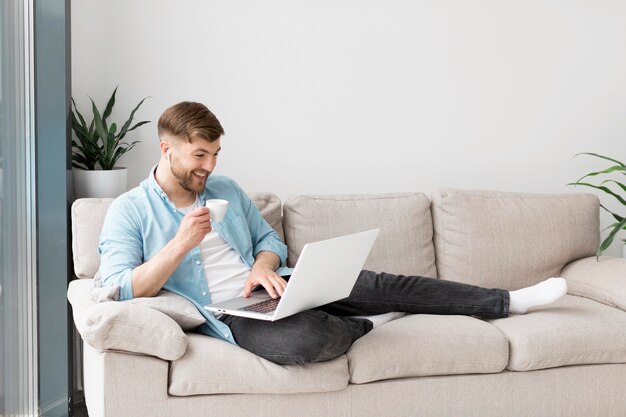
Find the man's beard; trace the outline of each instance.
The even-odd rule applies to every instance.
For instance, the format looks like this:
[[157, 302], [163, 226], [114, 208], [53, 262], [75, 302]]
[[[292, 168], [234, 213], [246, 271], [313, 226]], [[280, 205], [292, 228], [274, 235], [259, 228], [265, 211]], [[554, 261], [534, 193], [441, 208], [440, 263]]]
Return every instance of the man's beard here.
[[197, 182], [201, 179], [190, 172], [186, 171], [177, 164], [171, 163], [170, 165], [172, 174], [178, 181], [180, 186], [184, 189], [190, 192], [199, 193], [203, 192], [205, 187], [206, 182], [211, 172], [206, 172], [207, 175], [201, 183]]

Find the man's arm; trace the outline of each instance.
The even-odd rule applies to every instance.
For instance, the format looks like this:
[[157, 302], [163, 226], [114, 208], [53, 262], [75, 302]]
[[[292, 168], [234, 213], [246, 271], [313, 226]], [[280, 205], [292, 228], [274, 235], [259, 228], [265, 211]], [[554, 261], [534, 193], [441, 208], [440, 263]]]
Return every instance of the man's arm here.
[[245, 192], [233, 181], [232, 184], [236, 189], [240, 197], [242, 206], [250, 232], [255, 260], [248, 278], [244, 286], [244, 291], [243, 296], [248, 297], [255, 286], [262, 285], [273, 298], [281, 297], [288, 282], [275, 272], [281, 266], [285, 264], [287, 256], [287, 247], [281, 240], [278, 234], [267, 222], [261, 215], [258, 209]]
[[193, 211], [184, 217], [176, 234], [153, 258], [135, 268], [132, 273], [132, 287], [134, 297], [151, 297], [156, 295], [174, 272], [187, 253], [193, 248], [199, 245], [206, 235], [212, 230], [210, 222], [209, 209], [204, 206]]
[[207, 233], [211, 231], [209, 212], [205, 206], [190, 213], [183, 219], [175, 236], [149, 261], [144, 262], [144, 254], [142, 228], [139, 218], [133, 205], [121, 200], [115, 200], [109, 209], [102, 230], [98, 251], [101, 258], [100, 272], [103, 286], [116, 285], [120, 286], [120, 300], [156, 295], [183, 260], [188, 251], [200, 243]]

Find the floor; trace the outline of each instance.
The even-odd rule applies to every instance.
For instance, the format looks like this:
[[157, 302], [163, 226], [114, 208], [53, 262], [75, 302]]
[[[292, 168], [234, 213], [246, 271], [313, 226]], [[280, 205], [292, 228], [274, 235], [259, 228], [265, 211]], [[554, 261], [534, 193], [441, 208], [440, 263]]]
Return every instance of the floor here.
[[88, 417], [88, 415], [86, 407], [84, 401], [82, 401], [74, 405], [73, 413], [73, 417]]

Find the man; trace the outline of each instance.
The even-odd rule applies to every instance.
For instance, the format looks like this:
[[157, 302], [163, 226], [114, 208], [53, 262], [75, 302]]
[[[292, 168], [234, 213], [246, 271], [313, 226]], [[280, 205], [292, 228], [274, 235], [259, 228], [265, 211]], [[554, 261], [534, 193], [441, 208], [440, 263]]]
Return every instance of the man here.
[[[416, 276], [399, 279], [390, 274], [362, 271], [349, 298], [273, 322], [269, 322], [226, 315], [215, 316], [202, 306], [243, 295], [248, 297], [254, 287], [261, 285], [275, 298], [282, 295], [287, 283], [280, 275], [290, 273], [285, 266], [287, 248], [240, 187], [228, 177], [212, 175], [221, 148], [220, 139], [225, 132], [216, 117], [201, 103], [183, 102], [166, 109], [158, 121], [161, 158], [148, 177], [139, 186], [116, 199], [107, 213], [99, 243], [103, 286], [116, 285], [120, 287], [120, 299], [154, 296], [163, 288], [188, 298], [208, 320], [197, 331], [238, 345], [267, 359], [282, 364], [306, 363], [329, 360], [344, 353], [354, 341], [371, 330], [374, 325], [370, 320], [348, 316], [378, 314], [390, 312], [473, 315], [488, 318], [506, 317], [510, 313], [524, 314], [532, 307], [551, 303], [566, 294], [567, 288], [564, 278], [551, 278], [534, 286], [511, 292], [499, 289], [487, 289], [460, 283]], [[229, 200], [229, 209], [223, 221], [212, 224], [204, 201], [216, 198]]]

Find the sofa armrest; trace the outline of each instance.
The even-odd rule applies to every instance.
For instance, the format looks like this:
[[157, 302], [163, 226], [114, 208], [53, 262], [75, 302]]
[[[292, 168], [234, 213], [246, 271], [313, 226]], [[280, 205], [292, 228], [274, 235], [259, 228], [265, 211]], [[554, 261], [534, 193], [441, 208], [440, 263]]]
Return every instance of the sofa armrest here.
[[102, 350], [116, 350], [151, 355], [166, 360], [176, 360], [184, 354], [187, 346], [187, 337], [179, 325], [174, 320], [158, 310], [140, 305], [126, 302], [110, 301], [96, 303], [89, 294], [94, 284], [88, 279], [71, 281], [68, 290], [68, 299], [71, 303], [75, 325], [83, 340], [92, 347]]
[[593, 257], [584, 258], [570, 263], [563, 268], [561, 275], [568, 281], [568, 293], [574, 295], [581, 296], [626, 311], [626, 259], [603, 256], [598, 261], [594, 255]]
[[168, 396], [167, 392], [169, 363], [156, 357], [132, 354], [116, 351], [100, 350], [85, 344], [83, 357], [84, 393], [89, 417], [149, 416], [170, 416], [171, 412], [168, 405]]

